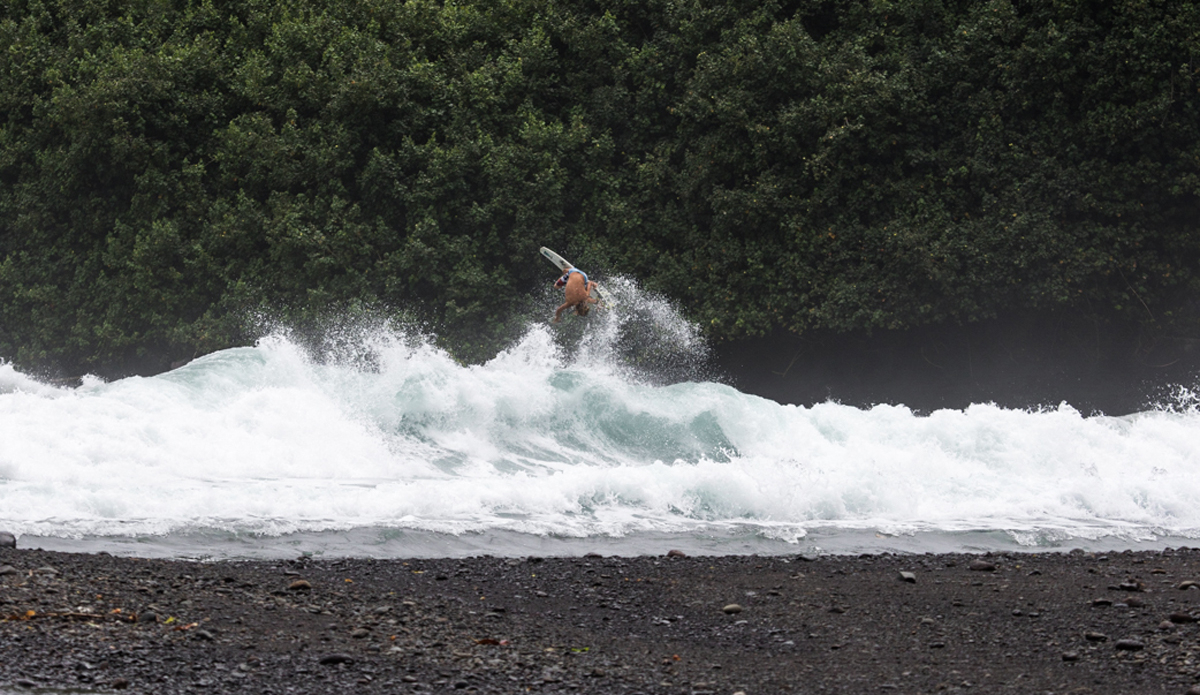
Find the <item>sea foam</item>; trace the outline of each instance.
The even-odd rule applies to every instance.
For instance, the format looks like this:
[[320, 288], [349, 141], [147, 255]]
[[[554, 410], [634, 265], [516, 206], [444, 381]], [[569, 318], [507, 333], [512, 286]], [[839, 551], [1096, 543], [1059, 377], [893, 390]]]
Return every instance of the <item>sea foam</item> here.
[[315, 533], [424, 533], [451, 539], [466, 534], [587, 540], [668, 538], [676, 545], [732, 534], [795, 544], [844, 532], [887, 539], [923, 534], [1002, 534], [1016, 544], [1040, 548], [1091, 540], [1200, 536], [1200, 413], [1185, 396], [1169, 406], [1123, 417], [1085, 416], [1066, 404], [1033, 412], [982, 404], [919, 415], [898, 404], [861, 409], [830, 402], [800, 408], [745, 394], [708, 377], [700, 334], [663, 301], [615, 282], [623, 309], [574, 320], [565, 329], [532, 321], [523, 337], [484, 365], [462, 365], [417, 330], [378, 326], [342, 336], [339, 349], [313, 350], [278, 330], [253, 345], [216, 352], [160, 376], [105, 382], [89, 377], [78, 389], [48, 386], [0, 364], [0, 529], [45, 538], [122, 539], [212, 533], [268, 539]]

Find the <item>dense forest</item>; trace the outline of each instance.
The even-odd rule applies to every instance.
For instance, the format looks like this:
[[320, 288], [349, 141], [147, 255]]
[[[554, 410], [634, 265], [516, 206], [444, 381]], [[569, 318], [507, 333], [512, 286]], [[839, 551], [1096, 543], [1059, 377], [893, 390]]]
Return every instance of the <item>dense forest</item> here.
[[1195, 330], [1200, 294], [1200, 3], [1176, 1], [842, 0], [776, 2], [671, 0], [9, 0], [0, 9], [0, 357], [31, 367], [104, 373], [150, 369], [247, 340], [246, 317], [265, 312], [298, 323], [332, 312], [379, 312], [428, 321], [448, 347], [468, 360], [485, 355], [513, 332], [512, 304], [553, 280], [537, 248], [548, 244], [593, 273], [621, 273], [673, 298], [718, 342], [779, 332], [884, 330], [979, 321], [1011, 314], [1060, 311], [1162, 334]]

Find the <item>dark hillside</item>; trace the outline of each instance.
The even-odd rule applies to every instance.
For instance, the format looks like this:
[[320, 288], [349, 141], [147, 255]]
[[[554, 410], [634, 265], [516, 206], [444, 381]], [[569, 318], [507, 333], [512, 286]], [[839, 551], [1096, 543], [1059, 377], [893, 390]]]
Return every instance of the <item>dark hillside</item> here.
[[937, 0], [786, 2], [389, 1], [11, 0], [0, 11], [0, 355], [28, 368], [112, 374], [163, 369], [172, 361], [247, 341], [246, 316], [263, 312], [300, 325], [330, 312], [367, 311], [415, 316], [434, 325], [445, 344], [467, 360], [487, 355], [512, 334], [514, 306], [549, 279], [537, 247], [554, 247], [586, 269], [624, 273], [676, 299], [717, 343], [771, 335], [809, 336], [945, 329], [1049, 315], [1071, 317], [1062, 326], [1136, 337], [1112, 349], [1136, 352], [1140, 343], [1195, 337], [1200, 276], [1200, 5], [1190, 2], [941, 2]]

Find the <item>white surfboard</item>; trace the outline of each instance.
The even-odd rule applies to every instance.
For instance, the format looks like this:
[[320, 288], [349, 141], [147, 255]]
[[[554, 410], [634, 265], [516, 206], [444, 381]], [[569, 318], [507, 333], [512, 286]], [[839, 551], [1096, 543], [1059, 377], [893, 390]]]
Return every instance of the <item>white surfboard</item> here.
[[[555, 252], [546, 247], [540, 247], [540, 253], [557, 266], [564, 272], [575, 267], [571, 263]], [[596, 296], [600, 301], [594, 308], [612, 308], [613, 304], [610, 295], [602, 290], [598, 284], [594, 289]]]

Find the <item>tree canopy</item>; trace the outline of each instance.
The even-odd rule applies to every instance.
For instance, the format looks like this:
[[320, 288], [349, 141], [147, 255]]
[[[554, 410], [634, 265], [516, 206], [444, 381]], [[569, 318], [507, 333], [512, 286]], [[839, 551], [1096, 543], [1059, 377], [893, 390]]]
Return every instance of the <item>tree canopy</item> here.
[[145, 360], [157, 364], [238, 343], [245, 312], [264, 310], [305, 317], [338, 307], [377, 306], [434, 320], [451, 346], [473, 355], [504, 334], [514, 300], [549, 280], [536, 248], [547, 244], [586, 268], [628, 274], [674, 298], [718, 341], [786, 331], [888, 329], [988, 318], [1016, 311], [1067, 309], [1113, 320], [1177, 327], [1200, 311], [1200, 4], [1180, 1], [844, 0], [777, 2], [674, 0], [8, 0], [0, 14], [0, 355], [24, 364], [119, 370]]

